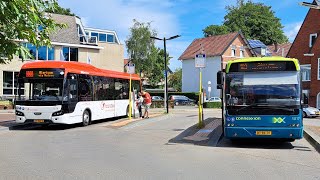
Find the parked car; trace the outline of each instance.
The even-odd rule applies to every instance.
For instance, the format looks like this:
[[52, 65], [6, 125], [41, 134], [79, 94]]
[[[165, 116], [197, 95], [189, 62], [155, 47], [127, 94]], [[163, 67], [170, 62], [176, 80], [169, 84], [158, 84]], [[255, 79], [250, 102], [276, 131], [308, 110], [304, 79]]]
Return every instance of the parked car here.
[[221, 102], [221, 99], [218, 97], [212, 97], [208, 99], [207, 102]]
[[195, 104], [195, 100], [189, 98], [183, 95], [171, 95], [170, 97], [169, 95], [169, 100], [173, 100], [175, 105], [177, 106], [178, 105], [193, 105]]
[[160, 96], [152, 96], [152, 101], [163, 100], [164, 100], [164, 98]]
[[319, 109], [313, 107], [307, 106], [309, 107], [304, 107], [303, 110], [303, 117], [316, 117], [320, 115], [320, 113]]

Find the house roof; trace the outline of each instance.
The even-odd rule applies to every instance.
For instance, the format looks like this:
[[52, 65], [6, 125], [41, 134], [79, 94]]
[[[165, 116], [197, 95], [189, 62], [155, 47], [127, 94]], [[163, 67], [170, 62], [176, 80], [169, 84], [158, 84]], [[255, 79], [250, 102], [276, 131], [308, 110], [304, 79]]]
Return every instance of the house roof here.
[[80, 39], [78, 36], [78, 30], [76, 22], [76, 17], [74, 16], [63, 15], [57, 14], [50, 14], [50, 16], [54, 21], [58, 23], [62, 23], [67, 25], [67, 27], [58, 29], [53, 32], [49, 35], [51, 41], [56, 42], [74, 44], [80, 44]]
[[[240, 32], [232, 32], [234, 33], [228, 33], [230, 34], [212, 36], [203, 38], [195, 39], [187, 48], [179, 58], [179, 60], [194, 59], [195, 55], [201, 53], [203, 48], [207, 57], [220, 56], [221, 56], [239, 34], [243, 37]], [[245, 42], [247, 42], [246, 39]]]
[[268, 46], [269, 52], [272, 53], [272, 56], [281, 56], [286, 57], [290, 48], [292, 44], [292, 43], [289, 42], [289, 43], [278, 44], [277, 47], [277, 50], [275, 45], [272, 45]]

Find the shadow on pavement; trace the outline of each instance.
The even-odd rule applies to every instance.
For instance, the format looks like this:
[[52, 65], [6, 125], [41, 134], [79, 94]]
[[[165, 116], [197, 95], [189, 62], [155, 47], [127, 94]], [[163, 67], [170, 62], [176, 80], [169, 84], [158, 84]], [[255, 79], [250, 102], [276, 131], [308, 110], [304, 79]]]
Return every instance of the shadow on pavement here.
[[[81, 123], [69, 125], [63, 124], [51, 124], [45, 125], [37, 124], [33, 124], [29, 123], [31, 124], [26, 124], [16, 125], [18, 124], [8, 126], [10, 131], [19, 131], [23, 130], [30, 131], [34, 130], [39, 131], [53, 131], [66, 130], [74, 128], [83, 127]], [[108, 122], [117, 120], [122, 118], [124, 117], [118, 117], [114, 118], [111, 118], [107, 119], [97, 120], [92, 122], [91, 125]], [[90, 125], [89, 126], [90, 128]]]
[[[234, 140], [232, 141], [223, 137], [222, 132], [222, 123], [221, 119], [217, 118], [209, 118], [204, 121], [205, 127], [201, 129], [197, 128], [197, 124], [190, 127], [182, 132], [177, 136], [173, 138], [168, 141], [167, 145], [172, 145], [172, 143], [181, 144], [191, 144], [199, 146], [204, 146], [222, 148], [242, 148], [265, 149], [292, 149], [300, 151], [311, 151], [310, 147], [295, 146], [291, 143], [284, 140], [266, 139], [248, 139]], [[177, 131], [177, 128], [172, 130]]]

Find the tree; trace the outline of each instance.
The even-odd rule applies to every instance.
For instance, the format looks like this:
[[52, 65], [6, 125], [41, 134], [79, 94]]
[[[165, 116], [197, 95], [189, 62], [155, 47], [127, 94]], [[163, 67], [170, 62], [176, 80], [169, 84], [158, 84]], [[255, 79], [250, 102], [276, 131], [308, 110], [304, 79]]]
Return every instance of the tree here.
[[179, 69], [176, 69], [174, 73], [170, 75], [168, 79], [169, 79], [168, 84], [169, 87], [173, 87], [176, 90], [180, 92], [181, 92], [182, 88], [182, 68], [177, 68]]
[[[157, 84], [164, 79], [163, 71], [164, 73], [164, 50], [157, 48], [153, 39], [149, 38], [152, 36], [157, 36], [157, 32], [151, 28], [151, 23], [141, 23], [136, 20], [133, 20], [134, 24], [130, 29], [130, 34], [127, 41], [126, 40], [127, 51], [131, 60], [131, 61], [135, 63], [136, 72], [141, 72], [145, 75], [143, 76], [148, 79], [148, 82], [151, 87], [157, 87]], [[167, 65], [170, 58], [167, 52]]]
[[60, 14], [64, 15], [75, 16], [75, 14], [71, 12], [70, 8], [64, 8], [60, 6], [59, 6], [54, 10], [50, 9], [46, 10], [46, 12], [51, 13]]
[[130, 34], [126, 42], [127, 50], [130, 60], [135, 63], [135, 67], [137, 72], [147, 71], [149, 67], [150, 69], [150, 64], [149, 60], [151, 51], [154, 45], [154, 41], [149, 37], [153, 36], [157, 35], [156, 31], [151, 29], [151, 23], [141, 23], [134, 19], [133, 21], [134, 25], [130, 29]]
[[204, 36], [207, 37], [214, 35], [221, 35], [229, 33], [230, 31], [227, 26], [223, 25], [219, 26], [220, 25], [212, 25], [208, 26], [204, 29], [203, 30]]
[[[145, 75], [148, 79], [148, 81], [149, 85], [153, 88], [157, 88], [158, 87], [158, 83], [164, 80], [164, 50], [156, 47], [154, 46], [152, 46], [151, 51], [148, 57], [148, 61], [149, 67], [143, 71]], [[169, 59], [170, 59], [168, 52], [167, 54], [167, 64], [169, 63]]]
[[[281, 23], [279, 18], [275, 17], [274, 11], [272, 11], [270, 6], [267, 6], [262, 3], [255, 3], [250, 1], [244, 2], [244, 0], [237, 0], [237, 6], [226, 6], [227, 12], [224, 18], [224, 22], [222, 26], [226, 26], [229, 32], [242, 31], [246, 38], [251, 39], [258, 39], [268, 45], [275, 43], [281, 43], [288, 42], [288, 38], [284, 34]], [[210, 35], [214, 35], [215, 31], [203, 31], [206, 36]], [[215, 29], [223, 28], [218, 26]], [[208, 28], [207, 26], [204, 30]]]
[[45, 11], [46, 10], [50, 10], [54, 11], [58, 7], [58, 3], [54, 0], [16, 0], [14, 1], [0, 1], [0, 63], [6, 63], [13, 59], [14, 55], [20, 55], [25, 58], [31, 57], [31, 55], [26, 47], [22, 46], [18, 41], [26, 41], [31, 43], [38, 47], [41, 46], [50, 46], [49, 34], [57, 28], [62, 28], [66, 25], [55, 23]]

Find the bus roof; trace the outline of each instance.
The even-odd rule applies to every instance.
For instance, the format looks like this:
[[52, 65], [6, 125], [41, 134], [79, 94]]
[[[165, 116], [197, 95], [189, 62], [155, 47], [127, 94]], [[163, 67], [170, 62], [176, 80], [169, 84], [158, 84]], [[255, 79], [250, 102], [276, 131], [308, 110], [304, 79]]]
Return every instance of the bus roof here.
[[[26, 63], [22, 66], [21, 70], [31, 69], [44, 68], [58, 68], [65, 69], [65, 73], [87, 74], [91, 75], [109, 77], [125, 79], [129, 79], [130, 78], [130, 74], [124, 72], [120, 72], [109, 70], [101, 69], [96, 67], [89, 64], [79, 62], [61, 61], [33, 61], [35, 62], [30, 62]], [[140, 77], [136, 74], [132, 74], [132, 76], [131, 76], [133, 80], [140, 80]]]
[[238, 63], [253, 62], [270, 61], [290, 61], [294, 62], [295, 66], [297, 70], [300, 70], [299, 61], [297, 59], [291, 58], [287, 58], [279, 56], [273, 56], [271, 57], [251, 57], [245, 58], [234, 60], [228, 61], [226, 67], [226, 73], [228, 73], [230, 68], [233, 63]]

